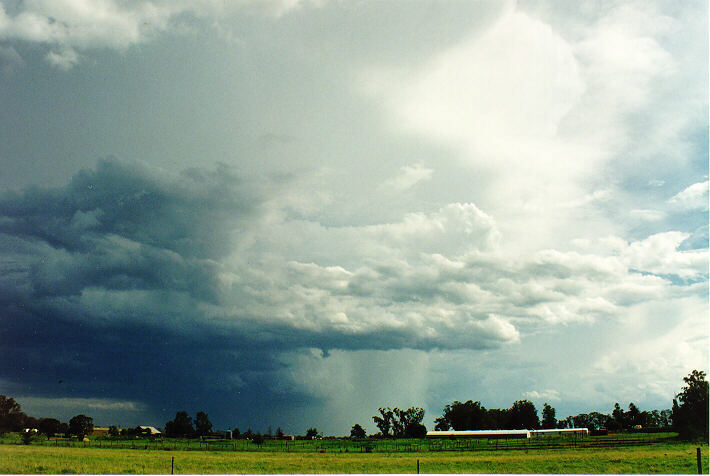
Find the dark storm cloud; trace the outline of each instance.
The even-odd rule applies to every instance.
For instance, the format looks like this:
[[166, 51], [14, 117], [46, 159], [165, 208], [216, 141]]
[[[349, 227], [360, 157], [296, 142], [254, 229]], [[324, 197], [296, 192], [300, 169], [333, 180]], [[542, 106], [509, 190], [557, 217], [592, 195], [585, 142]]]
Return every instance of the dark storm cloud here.
[[149, 246], [176, 252], [185, 257], [210, 258], [222, 256], [229, 248], [224, 232], [234, 226], [236, 220], [252, 211], [257, 202], [228, 168], [222, 167], [210, 172], [190, 168], [174, 180], [166, 180], [156, 176], [138, 164], [127, 164], [114, 159], [99, 160], [96, 170], [83, 170], [74, 176], [70, 184], [63, 188], [45, 189], [35, 187], [22, 191], [5, 193], [0, 202], [0, 213], [3, 218], [1, 232], [41, 240], [56, 248], [72, 251], [83, 251], [93, 249], [96, 236], [115, 235]]
[[219, 265], [214, 261], [229, 252], [231, 233], [258, 206], [255, 194], [249, 192], [229, 170], [223, 168], [210, 172], [191, 170], [172, 180], [161, 179], [138, 165], [131, 165], [114, 160], [100, 160], [96, 169], [79, 172], [66, 187], [51, 189], [34, 188], [6, 193], [0, 199], [0, 239], [3, 251], [5, 272], [14, 274], [13, 286], [16, 290], [22, 276], [29, 282], [25, 289], [35, 297], [76, 295], [88, 287], [111, 289], [167, 289], [185, 292], [198, 299], [214, 301], [218, 298], [215, 270]]
[[[82, 170], [64, 188], [34, 188], [4, 193], [0, 199], [0, 309], [0, 346], [6, 365], [0, 366], [0, 378], [35, 396], [86, 396], [146, 401], [153, 409], [170, 411], [201, 399], [219, 386], [225, 392], [237, 384], [248, 397], [254, 381], [274, 366], [263, 343], [255, 343], [237, 329], [228, 338], [203, 325], [199, 305], [217, 305], [223, 297], [218, 278], [220, 259], [230, 253], [233, 240], [260, 205], [259, 191], [251, 190], [225, 166], [209, 171], [192, 169], [168, 180], [140, 165], [111, 159], [100, 160], [95, 170]], [[226, 399], [213, 399], [218, 409]], [[222, 377], [233, 375], [231, 383]]]

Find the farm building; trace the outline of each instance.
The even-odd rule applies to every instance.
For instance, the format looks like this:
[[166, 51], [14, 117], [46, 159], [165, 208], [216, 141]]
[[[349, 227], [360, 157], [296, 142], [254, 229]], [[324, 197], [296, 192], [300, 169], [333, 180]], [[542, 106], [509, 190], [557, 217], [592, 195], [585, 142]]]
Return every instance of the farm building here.
[[430, 431], [426, 433], [427, 438], [484, 438], [488, 439], [505, 438], [530, 438], [530, 430], [465, 430], [463, 431]]
[[88, 436], [95, 436], [93, 437], [100, 436], [108, 436], [109, 434], [109, 428], [107, 427], [94, 427]]
[[530, 430], [531, 436], [552, 436], [567, 435], [571, 436], [574, 435], [585, 436], [589, 434], [589, 430], [586, 428], [566, 428], [564, 429], [554, 429], [534, 430]]
[[161, 436], [162, 433], [157, 429], [155, 427], [149, 426], [140, 426], [140, 429], [147, 433], [151, 436]]

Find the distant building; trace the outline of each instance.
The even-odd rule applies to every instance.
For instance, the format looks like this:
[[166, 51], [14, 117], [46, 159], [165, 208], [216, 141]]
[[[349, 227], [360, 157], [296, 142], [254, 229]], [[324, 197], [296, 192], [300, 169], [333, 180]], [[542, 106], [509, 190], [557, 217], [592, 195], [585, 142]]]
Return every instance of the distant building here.
[[92, 431], [87, 435], [89, 436], [109, 436], [109, 428], [99, 427], [94, 427]]
[[154, 427], [150, 426], [139, 426], [139, 427], [143, 432], [148, 434], [151, 436], [161, 436], [162, 434], [159, 430]]
[[586, 428], [573, 428], [569, 429], [556, 429], [534, 430], [527, 430], [523, 429], [517, 430], [483, 430], [443, 431], [430, 431], [426, 433], [427, 438], [485, 438], [489, 439], [502, 438], [529, 438], [534, 436], [569, 435], [588, 435], [590, 431]]
[[567, 428], [563, 429], [552, 429], [534, 430], [530, 430], [531, 436], [540, 436], [563, 435], [588, 435], [590, 431], [586, 428]]
[[490, 439], [501, 438], [530, 438], [530, 430], [471, 430], [455, 431], [429, 431], [426, 435], [427, 438], [486, 438]]

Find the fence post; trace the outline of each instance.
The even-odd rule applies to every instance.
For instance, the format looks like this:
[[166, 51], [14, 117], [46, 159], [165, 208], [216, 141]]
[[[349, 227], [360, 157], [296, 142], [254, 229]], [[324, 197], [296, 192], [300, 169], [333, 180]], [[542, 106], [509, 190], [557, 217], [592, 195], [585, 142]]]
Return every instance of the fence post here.
[[174, 474], [174, 457], [171, 457], [171, 474]]
[[418, 475], [420, 471], [419, 460], [420, 459], [417, 459], [417, 473]]
[[696, 454], [697, 456], [697, 464], [698, 474], [702, 474], [702, 465], [701, 448], [699, 447], [698, 446]]

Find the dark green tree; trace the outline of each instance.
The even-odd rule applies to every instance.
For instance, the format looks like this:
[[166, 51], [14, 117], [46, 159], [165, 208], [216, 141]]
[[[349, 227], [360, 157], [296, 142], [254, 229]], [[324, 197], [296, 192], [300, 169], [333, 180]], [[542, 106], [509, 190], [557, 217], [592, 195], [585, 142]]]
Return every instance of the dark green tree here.
[[203, 411], [199, 411], [196, 415], [194, 420], [195, 428], [195, 432], [197, 436], [206, 436], [211, 432], [212, 428], [212, 424], [209, 419], [207, 414]]
[[527, 400], [519, 400], [514, 403], [510, 410], [509, 429], [539, 429], [540, 424], [536, 408], [533, 403]]
[[589, 425], [591, 425], [587, 427], [591, 430], [598, 430], [607, 429], [606, 424], [609, 419], [609, 415], [598, 412], [589, 412]]
[[450, 428], [456, 431], [488, 429], [486, 420], [487, 414], [486, 410], [479, 401], [474, 402], [470, 400], [464, 403], [455, 400], [452, 404], [447, 404], [444, 408], [443, 415], [435, 420], [436, 425], [435, 429], [444, 431]]
[[355, 424], [351, 429], [350, 437], [353, 438], [364, 438], [366, 437], [366, 433], [364, 429], [359, 424]]
[[624, 428], [629, 429], [639, 426], [644, 427], [644, 416], [638, 407], [632, 402], [629, 405], [629, 410], [625, 413], [624, 417], [625, 423]]
[[548, 403], [544, 403], [542, 413], [542, 418], [541, 427], [544, 429], [553, 429], [557, 427], [557, 421], [555, 417], [556, 412], [554, 408], [549, 405]]
[[[412, 407], [403, 411], [395, 407], [392, 411], [393, 415], [392, 420], [392, 430], [394, 438], [405, 437], [411, 437], [411, 433], [415, 431], [414, 425], [420, 425], [424, 417], [424, 409], [416, 407]], [[417, 432], [419, 429], [417, 426]]]
[[178, 411], [174, 419], [165, 423], [165, 431], [167, 437], [192, 437], [195, 431], [193, 425], [191, 416], [190, 418], [186, 411]]
[[625, 428], [626, 423], [625, 412], [621, 408], [618, 402], [616, 402], [612, 411], [611, 418], [608, 422], [607, 428], [610, 430], [620, 430]]
[[450, 425], [447, 419], [443, 416], [439, 417], [434, 420], [435, 424], [434, 430], [437, 431], [447, 431], [450, 429]]
[[25, 428], [20, 434], [22, 443], [25, 445], [28, 445], [32, 443], [38, 436], [38, 432], [36, 429], [32, 428]]
[[50, 418], [41, 418], [39, 425], [39, 432], [47, 437], [48, 439], [56, 434], [60, 432], [61, 423], [58, 419]]
[[115, 425], [111, 425], [109, 428], [108, 432], [109, 436], [115, 437], [119, 435], [119, 430]]
[[69, 424], [69, 429], [70, 433], [76, 435], [79, 439], [83, 439], [86, 435], [92, 431], [94, 427], [93, 418], [92, 418], [82, 414], [77, 415], [70, 419]]
[[0, 395], [0, 432], [11, 431], [19, 431], [22, 427], [26, 416], [21, 410], [21, 406], [12, 398], [4, 395]]
[[393, 418], [393, 413], [391, 409], [387, 408], [379, 408], [378, 410], [381, 416], [372, 416], [373, 420], [380, 431], [383, 437], [389, 436]]
[[591, 423], [590, 414], [583, 413], [572, 417], [573, 428], [591, 428]]
[[408, 438], [426, 438], [427, 430], [424, 424], [418, 422], [414, 422], [408, 426], [405, 435]]
[[318, 430], [315, 428], [308, 428], [305, 435], [307, 439], [313, 439], [319, 436]]
[[281, 439], [284, 437], [284, 433], [281, 427], [277, 427], [276, 433], [276, 437], [279, 439]]
[[691, 440], [698, 439], [708, 440], [708, 415], [708, 383], [705, 379], [706, 375], [704, 371], [693, 370], [688, 376], [683, 378], [685, 385], [673, 401], [672, 416], [671, 416], [673, 427], [679, 434], [682, 439], [687, 439]]

